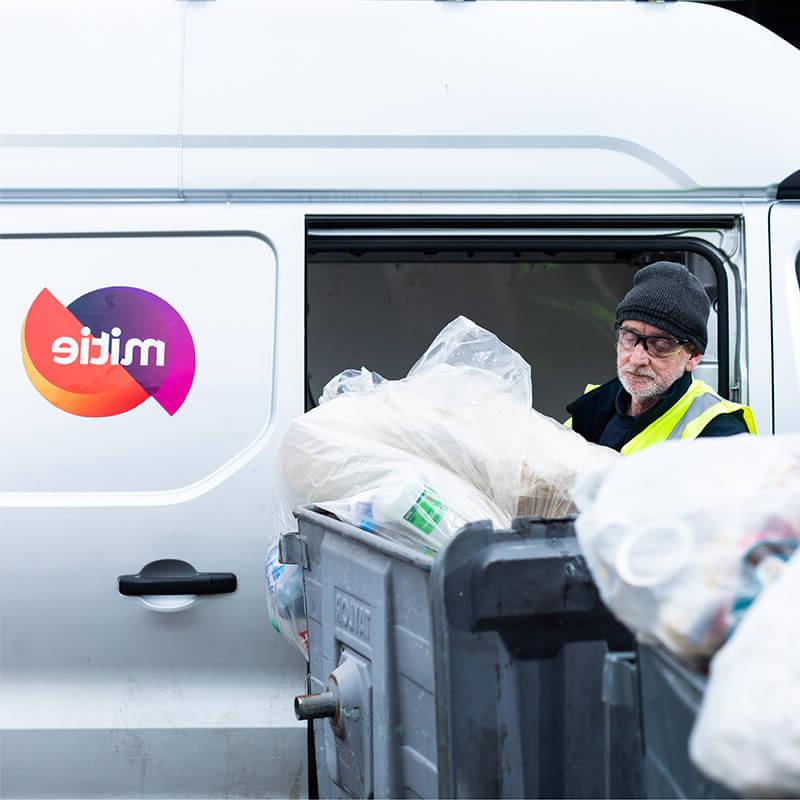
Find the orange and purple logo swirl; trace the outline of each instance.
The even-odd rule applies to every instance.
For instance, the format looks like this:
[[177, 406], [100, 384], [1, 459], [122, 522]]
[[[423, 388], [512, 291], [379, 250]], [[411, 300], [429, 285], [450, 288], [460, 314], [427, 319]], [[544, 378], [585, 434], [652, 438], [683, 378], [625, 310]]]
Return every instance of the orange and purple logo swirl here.
[[83, 295], [65, 307], [47, 288], [37, 296], [26, 315], [22, 332], [22, 352], [25, 369], [33, 385], [44, 398], [60, 409], [84, 417], [112, 416], [131, 410], [151, 397], [170, 415], [175, 414], [185, 400], [193, 382], [196, 361], [193, 340], [185, 322], [174, 308], [158, 296], [134, 287], [117, 286], [98, 289]]

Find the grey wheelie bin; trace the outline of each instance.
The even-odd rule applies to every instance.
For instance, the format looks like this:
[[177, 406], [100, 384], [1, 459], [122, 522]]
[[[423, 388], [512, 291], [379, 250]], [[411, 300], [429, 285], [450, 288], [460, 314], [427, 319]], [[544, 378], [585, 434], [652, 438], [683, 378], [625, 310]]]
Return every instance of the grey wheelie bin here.
[[608, 650], [630, 650], [631, 637], [602, 604], [577, 546], [572, 520], [517, 519], [510, 531], [495, 531], [489, 523], [476, 523], [461, 530], [434, 559], [305, 507], [296, 511], [299, 532], [281, 538], [281, 560], [304, 566], [310, 657], [309, 694], [294, 700], [298, 716], [313, 721], [320, 797], [640, 797], [638, 750], [629, 746], [637, 734], [634, 717], [609, 716], [602, 700], [603, 663]]
[[656, 646], [640, 645], [637, 652], [638, 695], [644, 752], [643, 779], [647, 798], [732, 798], [738, 796], [729, 789], [706, 778], [691, 762], [689, 756], [689, 739], [706, 686], [706, 677], [682, 665], [664, 649]]

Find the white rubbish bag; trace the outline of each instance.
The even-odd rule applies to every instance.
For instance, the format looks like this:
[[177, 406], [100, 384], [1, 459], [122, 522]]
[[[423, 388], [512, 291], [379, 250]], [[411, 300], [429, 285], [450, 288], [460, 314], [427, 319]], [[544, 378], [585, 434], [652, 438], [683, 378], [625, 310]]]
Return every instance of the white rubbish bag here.
[[436, 553], [455, 532], [469, 522], [489, 519], [497, 527], [504, 528], [510, 526], [511, 516], [471, 483], [440, 465], [394, 447], [343, 430], [337, 423], [336, 415], [316, 413], [337, 407], [339, 399], [308, 413], [293, 423], [281, 448], [284, 476], [294, 491], [308, 503], [312, 503], [365, 530], [383, 534], [428, 554]]
[[782, 574], [767, 586], [744, 617], [730, 640], [711, 661], [710, 676], [702, 705], [690, 741], [690, 755], [696, 766], [709, 776], [745, 797], [800, 797], [800, 642], [797, 635], [800, 606], [800, 557], [798, 553], [778, 572]]
[[345, 371], [327, 383], [319, 407], [293, 421], [280, 450], [281, 473], [297, 496], [365, 529], [386, 535], [433, 554], [466, 523], [489, 519], [496, 527], [507, 528], [515, 515], [561, 516], [575, 511], [570, 494], [578, 473], [585, 468], [611, 464], [620, 457], [614, 451], [588, 444], [578, 435], [532, 409], [531, 370], [522, 357], [489, 332], [462, 316], [444, 328], [404, 380], [387, 380], [367, 369]]
[[576, 525], [578, 538], [605, 604], [628, 626], [643, 636], [654, 638], [686, 661], [703, 664], [723, 643], [761, 587], [797, 547], [800, 533], [800, 436], [756, 437], [745, 434], [733, 437], [700, 439], [690, 442], [668, 442], [619, 461], [612, 469], [581, 477], [574, 492], [580, 512]]
[[491, 499], [509, 517], [514, 514], [521, 491], [521, 466], [526, 450], [525, 434], [532, 404], [531, 368], [523, 358], [494, 335], [462, 316], [445, 326], [404, 379], [390, 381], [366, 370], [348, 371], [332, 379], [324, 389], [320, 407], [310, 412], [307, 425], [329, 426], [372, 443], [386, 445], [451, 471]]

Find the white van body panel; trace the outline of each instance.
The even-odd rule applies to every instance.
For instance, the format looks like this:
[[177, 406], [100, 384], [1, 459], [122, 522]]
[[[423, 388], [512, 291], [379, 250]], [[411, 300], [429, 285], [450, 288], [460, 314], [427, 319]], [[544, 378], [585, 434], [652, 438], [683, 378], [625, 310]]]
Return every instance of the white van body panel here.
[[[744, 242], [743, 251], [738, 257], [744, 257], [740, 301], [741, 311], [746, 321], [742, 326], [741, 357], [741, 379], [744, 401], [753, 408], [759, 433], [770, 434], [777, 431], [773, 414], [773, 400], [775, 388], [772, 358], [772, 342], [769, 333], [773, 324], [773, 296], [770, 281], [770, 251], [769, 210], [771, 202], [754, 202], [743, 203]], [[794, 417], [793, 428], [800, 431], [800, 409], [796, 410]]]
[[516, 192], [716, 192], [726, 187], [745, 193], [773, 186], [798, 166], [800, 113], [794, 92], [800, 80], [800, 51], [742, 16], [699, 3], [555, 2], [497, 1], [468, 3], [344, 0], [238, 0], [121, 3], [7, 0], [0, 7], [0, 58], [10, 81], [4, 82], [0, 145], [3, 191], [23, 194], [32, 190], [192, 192]]
[[74, 190], [123, 189], [177, 192], [180, 166], [178, 154], [185, 3], [144, 0], [134, 3], [110, 3], [94, 0], [65, 3], [55, 0], [7, 0], [0, 4], [0, 81], [0, 192], [23, 192], [61, 188]]
[[771, 208], [770, 221], [772, 273], [774, 310], [773, 324], [775, 421], [775, 432], [800, 431], [800, 202], [781, 202]]
[[[297, 209], [204, 206], [133, 205], [0, 207], [0, 250], [4, 266], [17, 276], [0, 299], [0, 361], [9, 370], [0, 433], [6, 455], [0, 474], [0, 637], [0, 721], [3, 797], [191, 796], [290, 797], [305, 791], [306, 728], [294, 719], [291, 698], [304, 690], [303, 657], [270, 630], [266, 615], [263, 561], [267, 545], [275, 536], [276, 497], [270, 475], [280, 434], [303, 407], [303, 218]], [[22, 367], [20, 334], [28, 307], [43, 287], [65, 304], [91, 289], [117, 285], [142, 287], [172, 303], [190, 328], [197, 357], [195, 380], [182, 408], [171, 417], [151, 399], [127, 413], [93, 419], [66, 413], [40, 398]], [[235, 593], [202, 597], [185, 609], [165, 614], [118, 592], [117, 577], [164, 558], [184, 560], [200, 571], [235, 573], [239, 583]]]
[[286, 1], [267, 4], [245, 0], [192, 4], [188, 15], [183, 139], [184, 189], [328, 191], [693, 191], [723, 187], [750, 188], [774, 185], [797, 167], [800, 109], [795, 101], [800, 75], [800, 51], [739, 15], [697, 3], [431, 2]]

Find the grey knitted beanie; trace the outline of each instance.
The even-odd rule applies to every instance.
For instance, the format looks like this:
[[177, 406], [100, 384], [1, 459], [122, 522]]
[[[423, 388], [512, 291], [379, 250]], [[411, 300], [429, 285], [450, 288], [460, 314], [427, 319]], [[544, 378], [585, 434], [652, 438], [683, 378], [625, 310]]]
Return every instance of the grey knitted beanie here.
[[635, 320], [658, 327], [676, 338], [689, 340], [703, 353], [706, 349], [708, 337], [707, 326], [710, 308], [710, 301], [700, 281], [681, 264], [667, 261], [658, 261], [638, 270], [634, 277], [633, 286], [623, 298], [616, 310], [616, 320], [618, 324], [627, 320]]

